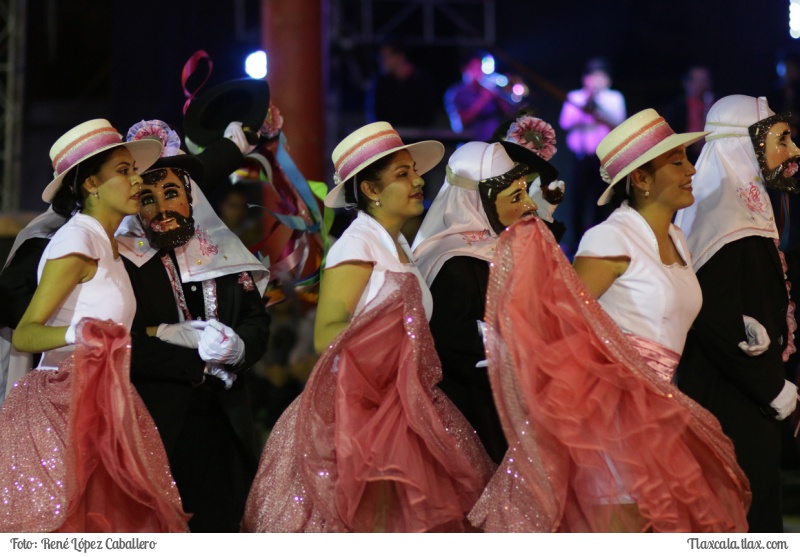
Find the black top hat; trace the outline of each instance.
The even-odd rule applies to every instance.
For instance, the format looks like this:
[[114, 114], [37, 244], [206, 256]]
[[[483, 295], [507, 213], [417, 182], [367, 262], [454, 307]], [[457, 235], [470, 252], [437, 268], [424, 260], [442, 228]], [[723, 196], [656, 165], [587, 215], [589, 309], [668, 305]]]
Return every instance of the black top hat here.
[[547, 161], [540, 157], [529, 149], [525, 147], [509, 141], [499, 141], [513, 162], [525, 164], [531, 171], [535, 171], [541, 176], [542, 184], [546, 186], [558, 178], [558, 170]]
[[202, 161], [198, 158], [192, 155], [186, 154], [182, 154], [168, 157], [162, 157], [141, 174], [143, 175], [154, 170], [160, 169], [177, 168], [182, 169], [187, 172], [194, 181], [199, 183], [202, 182], [205, 170]]
[[245, 132], [249, 131], [258, 132], [267, 116], [270, 100], [269, 85], [263, 80], [246, 78], [229, 81], [210, 88], [192, 100], [188, 107], [184, 116], [184, 128], [186, 137], [198, 146], [205, 147], [217, 139], [221, 138], [227, 125], [235, 120], [241, 122]]

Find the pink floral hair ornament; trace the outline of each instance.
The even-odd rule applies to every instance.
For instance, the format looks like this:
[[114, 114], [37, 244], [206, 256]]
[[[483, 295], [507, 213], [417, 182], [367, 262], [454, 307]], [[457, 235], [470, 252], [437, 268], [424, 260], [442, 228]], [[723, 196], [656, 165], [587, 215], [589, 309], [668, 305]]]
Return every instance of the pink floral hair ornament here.
[[266, 137], [268, 139], [272, 139], [278, 136], [281, 132], [284, 120], [278, 108], [270, 101], [268, 112], [260, 131], [262, 137]]
[[130, 141], [148, 138], [152, 138], [160, 140], [163, 146], [161, 156], [164, 157], [170, 157], [180, 154], [181, 141], [177, 133], [171, 129], [169, 125], [160, 120], [142, 120], [142, 121], [130, 127], [125, 140]]
[[556, 135], [552, 126], [539, 118], [529, 115], [525, 115], [514, 121], [510, 126], [507, 135], [507, 140], [514, 142], [529, 149], [546, 161], [552, 158], [557, 151], [555, 146], [556, 142]]

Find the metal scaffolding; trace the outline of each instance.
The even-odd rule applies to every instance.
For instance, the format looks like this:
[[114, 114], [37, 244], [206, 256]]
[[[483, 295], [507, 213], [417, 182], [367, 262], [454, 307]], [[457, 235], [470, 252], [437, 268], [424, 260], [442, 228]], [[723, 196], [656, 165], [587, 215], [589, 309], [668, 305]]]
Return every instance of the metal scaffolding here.
[[0, 0], [0, 212], [13, 211], [19, 209], [19, 191], [21, 176], [21, 168], [24, 68], [25, 14], [25, 0]]
[[332, 42], [345, 48], [360, 44], [373, 45], [389, 36], [403, 40], [404, 44], [413, 45], [478, 47], [495, 43], [495, 0], [332, 0], [330, 14], [330, 35]]

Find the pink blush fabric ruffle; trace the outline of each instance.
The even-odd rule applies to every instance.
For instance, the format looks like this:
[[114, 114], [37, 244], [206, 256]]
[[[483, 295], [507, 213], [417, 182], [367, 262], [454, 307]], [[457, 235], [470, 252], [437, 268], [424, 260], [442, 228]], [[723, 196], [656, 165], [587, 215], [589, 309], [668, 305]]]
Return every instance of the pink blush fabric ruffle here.
[[714, 532], [747, 531], [746, 514], [750, 501], [749, 483], [736, 462], [732, 444], [722, 432], [716, 418], [657, 375], [587, 291], [543, 223], [537, 219], [518, 222], [500, 236], [487, 294], [487, 354], [490, 378], [499, 414], [511, 449], [469, 517], [476, 527], [491, 532], [608, 532], [613, 531]]
[[242, 530], [253, 532], [396, 532], [463, 531], [470, 528], [465, 516], [480, 495], [494, 468], [475, 434], [453, 404], [435, 386], [441, 378], [441, 370], [424, 313], [417, 279], [409, 273], [389, 273], [378, 297], [340, 334], [319, 360], [301, 396], [284, 413], [269, 438], [248, 500]]
[[123, 326], [107, 321], [84, 319], [78, 326], [78, 345], [72, 356], [61, 364], [58, 371], [34, 369], [17, 384], [0, 410], [0, 504], [0, 523], [4, 532], [187, 532], [188, 515], [183, 512], [179, 495], [171, 475], [163, 445], [151, 417], [129, 381], [130, 343], [128, 333]]

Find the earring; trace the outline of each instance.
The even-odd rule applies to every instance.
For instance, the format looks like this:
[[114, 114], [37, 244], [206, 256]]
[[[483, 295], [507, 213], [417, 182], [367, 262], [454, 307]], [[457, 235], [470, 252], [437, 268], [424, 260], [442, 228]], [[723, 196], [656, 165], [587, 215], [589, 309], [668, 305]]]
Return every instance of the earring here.
[[92, 194], [96, 199], [99, 199], [99, 193], [96, 189]]
[[379, 200], [376, 200], [375, 202], [376, 206], [380, 207], [381, 205]]
[[645, 198], [649, 197], [650, 193], [649, 190], [645, 190], [644, 195]]

